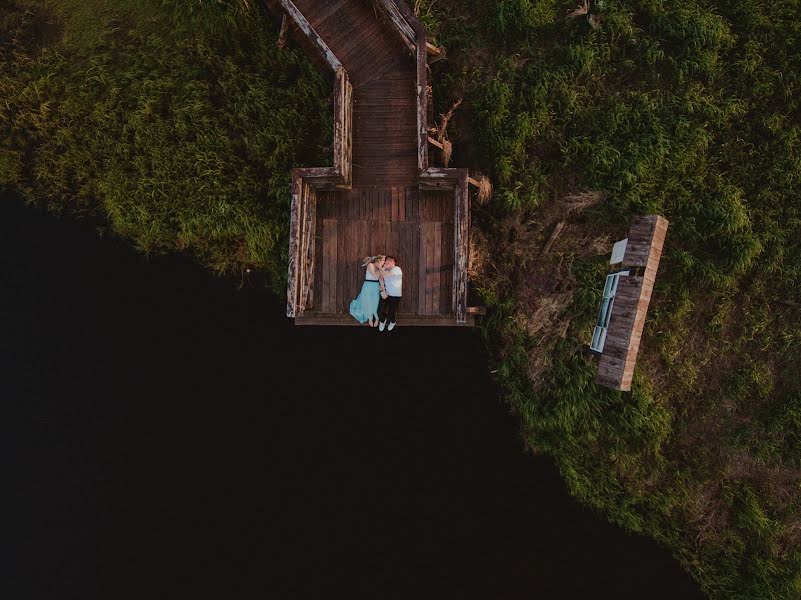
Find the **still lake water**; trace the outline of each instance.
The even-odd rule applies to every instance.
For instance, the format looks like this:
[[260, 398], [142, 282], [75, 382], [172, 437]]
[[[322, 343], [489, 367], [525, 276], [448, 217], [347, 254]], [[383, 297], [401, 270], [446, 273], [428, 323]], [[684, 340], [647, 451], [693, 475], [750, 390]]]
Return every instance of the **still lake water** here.
[[96, 599], [393, 598], [702, 599], [697, 587], [665, 550], [649, 540], [626, 533], [572, 501], [549, 458], [525, 455], [517, 429], [488, 373], [477, 332], [458, 329], [398, 329], [390, 334], [355, 328], [293, 328], [283, 315], [283, 304], [254, 282], [240, 290], [181, 257], [143, 258], [117, 240], [101, 239], [90, 226], [52, 218], [9, 197], [0, 200], [0, 466], [3, 484], [0, 545], [0, 597], [10, 599]]

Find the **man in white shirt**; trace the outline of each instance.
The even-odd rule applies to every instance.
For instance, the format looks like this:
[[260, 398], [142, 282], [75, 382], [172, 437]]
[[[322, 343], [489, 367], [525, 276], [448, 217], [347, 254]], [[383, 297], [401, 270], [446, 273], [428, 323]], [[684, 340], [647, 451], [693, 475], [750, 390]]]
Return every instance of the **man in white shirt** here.
[[383, 331], [389, 320], [388, 331], [392, 331], [396, 324], [396, 320], [397, 308], [402, 296], [402, 270], [396, 263], [396, 259], [391, 256], [387, 256], [379, 279], [381, 288], [381, 299], [379, 305], [379, 331]]

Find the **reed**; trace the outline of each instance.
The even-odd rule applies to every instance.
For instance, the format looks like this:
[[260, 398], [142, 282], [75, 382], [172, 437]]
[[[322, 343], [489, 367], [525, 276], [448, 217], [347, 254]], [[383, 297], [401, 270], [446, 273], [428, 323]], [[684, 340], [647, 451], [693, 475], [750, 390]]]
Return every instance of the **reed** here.
[[[136, 23], [126, 31], [106, 32], [88, 48], [55, 43], [43, 46], [37, 42], [51, 15], [37, 13], [19, 2], [15, 9], [3, 11], [0, 29], [0, 135], [0, 185], [21, 189], [28, 199], [57, 212], [106, 217], [109, 229], [147, 253], [188, 252], [219, 273], [231, 274], [247, 269], [264, 272], [277, 290], [283, 286], [288, 229], [290, 167], [324, 162], [321, 149], [331, 139], [327, 84], [299, 51], [276, 48], [273, 27], [247, 3], [184, 3], [198, 8], [196, 19], [205, 19], [203, 11], [231, 11], [231, 29], [221, 37], [214, 28], [201, 34], [171, 31], [168, 38], [148, 28], [151, 22]], [[176, 18], [166, 9], [175, 3], [164, 3], [162, 19]]]

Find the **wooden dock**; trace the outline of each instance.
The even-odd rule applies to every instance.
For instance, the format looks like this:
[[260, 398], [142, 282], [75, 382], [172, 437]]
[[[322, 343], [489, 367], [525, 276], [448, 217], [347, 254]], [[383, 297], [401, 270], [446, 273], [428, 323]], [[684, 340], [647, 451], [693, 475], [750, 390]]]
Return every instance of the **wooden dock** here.
[[334, 82], [334, 145], [333, 167], [294, 169], [287, 312], [299, 324], [358, 324], [348, 313], [349, 302], [358, 294], [365, 274], [359, 260], [366, 255], [381, 253], [395, 256], [404, 273], [404, 295], [399, 307], [400, 325], [473, 325], [473, 317], [467, 309], [467, 265], [469, 220], [468, 170], [431, 168], [428, 164], [429, 97], [426, 35], [422, 26], [402, 0], [268, 0], [268, 5], [287, 20], [294, 36]]

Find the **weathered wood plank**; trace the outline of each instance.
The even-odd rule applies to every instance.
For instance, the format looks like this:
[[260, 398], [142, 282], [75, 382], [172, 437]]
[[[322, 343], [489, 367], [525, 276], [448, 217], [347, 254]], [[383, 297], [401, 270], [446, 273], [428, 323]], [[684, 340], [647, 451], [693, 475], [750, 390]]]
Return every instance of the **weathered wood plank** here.
[[374, 5], [381, 9], [383, 13], [391, 24], [399, 38], [410, 50], [414, 51], [416, 47], [416, 35], [414, 29], [407, 21], [394, 1], [390, 0], [373, 0]]
[[454, 307], [457, 323], [465, 323], [466, 313], [468, 290], [467, 285], [467, 271], [469, 252], [470, 206], [467, 179], [467, 170], [462, 170], [463, 172], [457, 183], [455, 191], [454, 257], [454, 281], [453, 285]]
[[440, 298], [440, 305], [439, 309], [442, 314], [448, 314], [452, 312], [453, 265], [453, 227], [452, 223], [443, 223], [441, 228], [442, 232], [441, 257], [441, 276], [440, 283], [441, 287]]
[[312, 307], [314, 301], [315, 267], [316, 251], [315, 234], [317, 214], [317, 196], [313, 189], [310, 194], [307, 205], [308, 211], [308, 216], [306, 220], [306, 233], [305, 250], [303, 255], [305, 262], [306, 275], [305, 278], [305, 292], [301, 310], [305, 311], [308, 307]]
[[324, 217], [321, 216], [321, 210], [326, 207], [327, 202], [318, 200], [317, 211], [318, 212], [315, 227], [315, 264], [314, 287], [313, 301], [309, 309], [318, 311], [321, 310], [324, 298], [323, 283], [323, 271], [325, 256], [323, 242], [324, 238], [323, 231], [323, 225]]
[[337, 260], [334, 266], [336, 278], [336, 291], [334, 307], [334, 312], [339, 313], [344, 302], [344, 293], [345, 285], [343, 264], [345, 260], [347, 235], [347, 231], [345, 226], [347, 222], [347, 218], [338, 221], [337, 234]]
[[[431, 316], [417, 315], [408, 315], [398, 322], [398, 326], [402, 328], [407, 327], [443, 327], [452, 326], [471, 327], [475, 325], [475, 315], [470, 315], [468, 320], [462, 324], [457, 323], [452, 316], [443, 316], [435, 315]], [[295, 325], [318, 326], [357, 326], [360, 324], [349, 315], [320, 315], [313, 313], [307, 313], [295, 320]], [[404, 298], [400, 305], [403, 306], [407, 298]]]
[[427, 260], [428, 236], [429, 223], [420, 223], [419, 228], [420, 233], [419, 238], [419, 253], [417, 262], [418, 272], [418, 314], [427, 315], [426, 290], [427, 283], [426, 278]]
[[278, 0], [284, 10], [294, 23], [306, 37], [311, 45], [319, 52], [321, 56], [331, 68], [334, 72], [343, 66], [330, 49], [311, 26], [311, 25], [291, 0]]
[[430, 263], [429, 268], [432, 274], [431, 279], [431, 310], [432, 314], [439, 313], [441, 284], [441, 274], [440, 265], [442, 264], [441, 257], [441, 252], [442, 234], [441, 236], [442, 225], [440, 221], [433, 225], [432, 250], [432, 259]]
[[406, 207], [405, 188], [401, 186], [396, 186], [394, 189], [396, 194], [398, 198], [398, 220], [402, 221], [406, 221]]
[[399, 209], [399, 199], [397, 191], [397, 187], [390, 187], [391, 207], [391, 218], [394, 222], [398, 219]]
[[287, 317], [295, 317], [298, 294], [298, 267], [302, 212], [302, 199], [303, 179], [293, 172], [289, 243], [288, 264], [287, 305]]
[[337, 243], [336, 237], [337, 233], [337, 219], [324, 219], [322, 227], [323, 231], [323, 272], [322, 287], [321, 310], [326, 313], [333, 312], [335, 301], [335, 289], [336, 285], [335, 274], [336, 253]]

